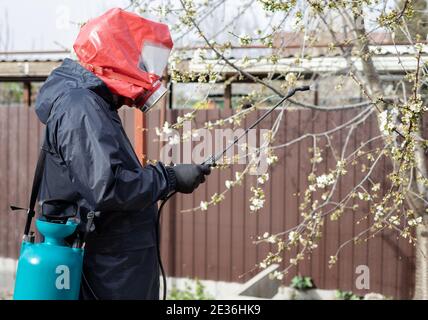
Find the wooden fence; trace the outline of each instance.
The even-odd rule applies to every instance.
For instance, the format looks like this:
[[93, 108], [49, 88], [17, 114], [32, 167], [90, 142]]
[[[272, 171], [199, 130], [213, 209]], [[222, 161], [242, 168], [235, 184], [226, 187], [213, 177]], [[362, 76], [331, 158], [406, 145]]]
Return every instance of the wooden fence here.
[[[295, 226], [301, 219], [298, 208], [302, 198], [302, 192], [308, 187], [307, 176], [311, 168], [308, 149], [313, 145], [309, 138], [275, 152], [280, 160], [270, 171], [270, 178], [265, 188], [267, 198], [265, 207], [258, 213], [250, 213], [249, 206], [250, 186], [256, 177], [246, 178], [242, 186], [232, 189], [221, 204], [204, 212], [184, 213], [180, 211], [194, 207], [214, 193], [224, 190], [224, 181], [233, 178], [236, 171], [242, 170], [242, 164], [223, 170], [214, 170], [207, 182], [191, 195], [177, 195], [170, 200], [163, 213], [162, 226], [162, 253], [167, 272], [170, 276], [241, 282], [254, 275], [251, 271], [257, 262], [264, 258], [269, 249], [267, 245], [254, 245], [252, 240], [266, 232], [273, 233], [283, 231]], [[398, 298], [409, 298], [412, 294], [414, 279], [414, 248], [388, 229], [366, 243], [356, 244], [352, 242], [341, 251], [338, 262], [333, 268], [328, 267], [329, 257], [335, 254], [338, 246], [369, 226], [373, 218], [363, 219], [369, 211], [368, 204], [361, 203], [357, 211], [345, 211], [343, 218], [338, 221], [325, 220], [323, 235], [316, 250], [285, 277], [284, 283], [288, 284], [294, 275], [299, 274], [312, 277], [319, 288], [334, 288], [353, 291], [358, 293], [379, 292]], [[21, 107], [0, 107], [0, 256], [17, 257], [21, 235], [25, 219], [23, 214], [10, 213], [8, 206], [14, 204], [23, 206], [27, 204], [31, 182], [43, 130], [31, 108]], [[281, 144], [308, 132], [319, 132], [334, 128], [353, 116], [359, 111], [321, 112], [302, 110], [291, 110], [286, 113], [276, 136], [275, 144]], [[186, 111], [168, 110], [164, 116], [158, 111], [149, 112], [145, 122], [150, 130], [144, 131], [148, 159], [159, 159], [161, 144], [155, 135], [154, 129], [163, 117], [170, 121]], [[377, 133], [376, 124], [373, 116], [355, 131], [349, 143], [350, 150]], [[340, 183], [336, 200], [347, 192], [364, 174], [356, 165]], [[193, 126], [199, 127], [206, 121], [230, 116], [232, 111], [209, 110], [199, 112]], [[357, 277], [356, 268], [360, 265], [368, 266], [370, 273], [370, 290], [357, 290], [355, 283]], [[132, 141], [134, 136], [134, 123], [133, 110], [120, 111], [124, 126]], [[387, 182], [386, 174], [390, 169], [390, 164], [384, 160], [374, 172], [374, 178], [384, 186]], [[322, 154], [324, 160], [319, 166], [319, 173], [325, 172], [336, 164], [332, 153]], [[344, 132], [330, 136], [332, 143], [340, 153], [345, 137]], [[262, 111], [251, 115], [243, 121], [242, 127], [252, 123]], [[262, 123], [262, 128], [270, 128], [278, 112]], [[283, 266], [287, 265], [297, 251], [284, 254]], [[327, 141], [321, 139], [318, 144], [322, 148]]]

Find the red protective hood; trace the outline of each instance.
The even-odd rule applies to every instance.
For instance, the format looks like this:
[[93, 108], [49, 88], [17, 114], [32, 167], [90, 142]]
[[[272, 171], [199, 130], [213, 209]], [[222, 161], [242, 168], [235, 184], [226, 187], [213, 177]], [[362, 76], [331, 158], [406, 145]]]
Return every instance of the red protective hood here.
[[[142, 98], [147, 99], [160, 85], [159, 79], [167, 63], [168, 56], [173, 44], [168, 26], [164, 24], [151, 21], [143, 18], [133, 13], [127, 12], [119, 8], [113, 8], [100, 16], [90, 20], [82, 27], [73, 47], [82, 65], [102, 79], [113, 93], [136, 100]], [[148, 70], [147, 65], [157, 64], [156, 70]], [[157, 50], [163, 54], [156, 54]], [[149, 59], [154, 61], [142, 61]], [[145, 46], [150, 49], [144, 50]]]

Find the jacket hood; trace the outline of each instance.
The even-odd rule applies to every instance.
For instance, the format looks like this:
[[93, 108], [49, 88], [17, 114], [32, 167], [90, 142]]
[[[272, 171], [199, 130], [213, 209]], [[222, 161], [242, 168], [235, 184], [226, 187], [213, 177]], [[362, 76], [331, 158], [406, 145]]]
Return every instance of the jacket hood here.
[[66, 58], [62, 64], [51, 73], [46, 81], [41, 88], [36, 100], [35, 107], [36, 114], [42, 123], [46, 124], [54, 104], [57, 99], [65, 93], [74, 88], [84, 88], [93, 91], [103, 98], [109, 103], [113, 103], [113, 96], [103, 81], [94, 74], [81, 66], [79, 63], [70, 59]]

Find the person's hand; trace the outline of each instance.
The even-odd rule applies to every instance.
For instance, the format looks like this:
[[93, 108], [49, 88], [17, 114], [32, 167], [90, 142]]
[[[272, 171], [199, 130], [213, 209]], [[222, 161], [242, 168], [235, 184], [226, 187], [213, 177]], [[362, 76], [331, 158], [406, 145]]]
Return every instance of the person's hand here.
[[171, 167], [174, 171], [176, 178], [176, 191], [187, 194], [192, 193], [199, 185], [201, 183], [205, 182], [205, 176], [210, 174], [211, 170], [210, 166], [206, 165], [182, 164]]

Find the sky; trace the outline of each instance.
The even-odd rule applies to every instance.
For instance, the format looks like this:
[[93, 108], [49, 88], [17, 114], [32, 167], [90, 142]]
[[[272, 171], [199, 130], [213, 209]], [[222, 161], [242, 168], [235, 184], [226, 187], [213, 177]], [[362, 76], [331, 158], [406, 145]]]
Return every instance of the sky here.
[[[112, 7], [129, 7], [130, 0], [0, 0], [0, 51], [37, 50], [49, 50], [70, 49], [79, 29], [78, 23], [99, 15]], [[238, 34], [252, 34], [256, 36], [255, 32], [256, 28], [264, 28], [272, 21], [266, 17], [259, 2], [251, 0], [209, 0], [216, 9], [204, 20], [203, 27], [208, 36], [217, 35], [216, 41], [221, 41], [232, 36], [227, 31], [231, 31]], [[173, 3], [174, 8], [182, 8], [178, 0], [141, 0], [148, 11], [158, 6]], [[186, 36], [180, 44], [186, 45], [200, 41], [194, 32], [184, 32]], [[239, 11], [238, 7], [245, 7], [247, 3], [252, 3], [245, 11], [245, 15], [239, 19], [234, 19]], [[158, 20], [159, 17], [144, 13], [144, 17]], [[177, 31], [173, 36], [181, 39], [182, 31]], [[222, 26], [229, 26], [225, 32]]]
[[[0, 0], [0, 51], [17, 51], [70, 50], [79, 30], [78, 24], [98, 15], [113, 7], [129, 8], [130, 0]], [[273, 21], [265, 15], [259, 2], [250, 0], [208, 0], [214, 5], [220, 3], [211, 15], [204, 19], [203, 27], [205, 32], [210, 36], [218, 34], [216, 40], [222, 42], [227, 37], [231, 37], [230, 31], [238, 35], [246, 34], [256, 36], [255, 32], [257, 28], [264, 29]], [[180, 8], [179, 2], [175, 0], [140, 0], [145, 2], [144, 7], [149, 11], [160, 4], [174, 3], [173, 7]], [[195, 32], [185, 32], [186, 37], [176, 44], [183, 45], [195, 44], [200, 41]], [[245, 4], [251, 2], [251, 6], [245, 12], [245, 16], [238, 19], [234, 19], [238, 10], [238, 6], [245, 7]], [[181, 37], [179, 31], [173, 35], [174, 40]], [[150, 14], [144, 14], [145, 18], [158, 19]], [[303, 1], [298, 1], [298, 5], [302, 5]], [[395, 2], [389, 0], [384, 3]], [[222, 26], [229, 26], [224, 30]]]
[[66, 48], [70, 48], [77, 35], [79, 28], [76, 22], [86, 21], [88, 18], [96, 16], [104, 12], [111, 7], [126, 7], [130, 2], [126, 0], [15, 0], [0, 0], [0, 51], [35, 50], [60, 50]]

